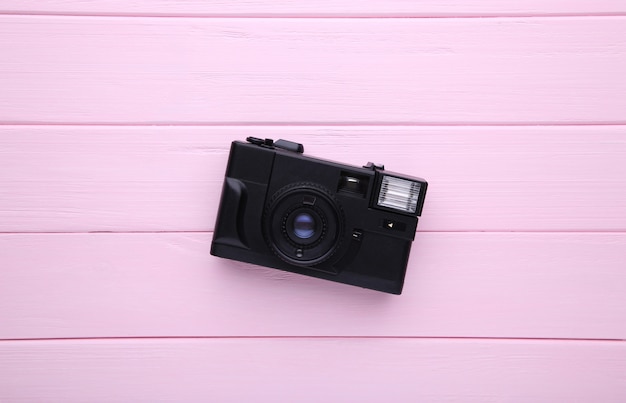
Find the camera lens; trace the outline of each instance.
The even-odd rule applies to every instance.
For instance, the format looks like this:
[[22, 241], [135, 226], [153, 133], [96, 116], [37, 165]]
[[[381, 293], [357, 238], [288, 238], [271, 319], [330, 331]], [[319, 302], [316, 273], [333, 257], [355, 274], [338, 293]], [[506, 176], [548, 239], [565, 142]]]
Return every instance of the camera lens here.
[[272, 196], [264, 214], [263, 225], [264, 236], [271, 250], [281, 259], [290, 264], [312, 267], [329, 259], [339, 247], [343, 233], [344, 220], [342, 211], [331, 192], [319, 185], [307, 183], [295, 183], [281, 188]]
[[306, 213], [299, 213], [294, 219], [294, 232], [297, 237], [303, 239], [307, 239], [313, 236], [315, 232], [316, 227], [314, 218], [310, 214]]

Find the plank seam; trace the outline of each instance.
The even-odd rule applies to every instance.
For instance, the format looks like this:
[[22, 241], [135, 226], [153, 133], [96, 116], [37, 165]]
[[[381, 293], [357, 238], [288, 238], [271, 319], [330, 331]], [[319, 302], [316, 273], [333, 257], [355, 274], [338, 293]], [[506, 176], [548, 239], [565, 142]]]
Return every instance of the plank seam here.
[[530, 337], [472, 337], [454, 336], [450, 337], [442, 336], [291, 336], [287, 335], [281, 336], [270, 336], [257, 335], [253, 336], [131, 336], [109, 337], [81, 337], [37, 338], [0, 338], [0, 342], [33, 342], [48, 341], [55, 342], [78, 341], [118, 341], [169, 340], [287, 340], [339, 340], [343, 339], [358, 340], [415, 340], [436, 341], [440, 340], [459, 341], [491, 341], [514, 342], [518, 341], [531, 342], [598, 342], [621, 343], [626, 342], [626, 339], [612, 338], [552, 338]]
[[[158, 234], [211, 234], [215, 231], [174, 230], [152, 231], [147, 230], [145, 231], [140, 230], [134, 231], [118, 231], [96, 230], [94, 231], [0, 231], [0, 236], [15, 235], [86, 235], [137, 234], [141, 235]], [[482, 233], [489, 234], [599, 234], [626, 234], [626, 230], [590, 230], [585, 230], [418, 230], [417, 234], [423, 233], [468, 234], [478, 234]]]
[[174, 126], [187, 127], [313, 127], [471, 127], [475, 128], [486, 127], [531, 127], [535, 128], [548, 127], [565, 127], [598, 126], [603, 127], [626, 126], [626, 120], [622, 121], [610, 121], [600, 122], [596, 121], [582, 122], [561, 122], [557, 121], [549, 122], [446, 122], [408, 122], [380, 121], [364, 122], [358, 121], [334, 122], [330, 121], [326, 122], [118, 122], [28, 122], [10, 121], [0, 122], [0, 128], [7, 127], [11, 128], [34, 127], [147, 127], [170, 127]]
[[625, 17], [626, 12], [564, 13], [546, 13], [542, 14], [526, 13], [508, 13], [504, 14], [488, 13], [481, 14], [465, 13], [454, 14], [402, 13], [251, 13], [247, 14], [227, 13], [113, 13], [102, 12], [88, 13], [83, 12], [21, 11], [0, 10], [0, 16], [37, 17], [91, 17], [122, 18], [149, 18], [222, 19], [503, 19], [526, 18], [575, 18], [584, 17], [588, 18]]

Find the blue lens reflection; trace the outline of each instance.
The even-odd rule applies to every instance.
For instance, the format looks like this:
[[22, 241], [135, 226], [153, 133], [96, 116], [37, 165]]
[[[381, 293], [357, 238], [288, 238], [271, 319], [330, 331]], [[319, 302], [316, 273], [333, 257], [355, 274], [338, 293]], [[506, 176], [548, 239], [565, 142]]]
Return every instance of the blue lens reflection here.
[[295, 217], [294, 222], [294, 232], [297, 237], [301, 239], [307, 239], [313, 236], [315, 232], [315, 220], [310, 214], [306, 213], [300, 213]]

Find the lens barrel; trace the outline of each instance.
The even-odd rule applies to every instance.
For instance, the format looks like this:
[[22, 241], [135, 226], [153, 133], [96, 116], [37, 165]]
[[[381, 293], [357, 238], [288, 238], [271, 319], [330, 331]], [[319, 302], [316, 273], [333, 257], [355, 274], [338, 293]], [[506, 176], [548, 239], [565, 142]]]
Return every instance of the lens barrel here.
[[297, 183], [282, 188], [272, 196], [267, 206], [263, 222], [264, 226], [264, 235], [268, 244], [275, 254], [283, 260], [294, 265], [305, 266], [312, 266], [325, 261], [333, 255], [339, 245], [343, 231], [343, 214], [340, 207], [328, 190], [319, 185], [308, 183]]

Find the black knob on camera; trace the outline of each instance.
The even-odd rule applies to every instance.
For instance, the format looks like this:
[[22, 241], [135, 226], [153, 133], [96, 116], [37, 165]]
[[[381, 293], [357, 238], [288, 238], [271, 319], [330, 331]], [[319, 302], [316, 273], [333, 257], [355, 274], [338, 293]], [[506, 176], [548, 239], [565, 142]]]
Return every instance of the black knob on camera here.
[[280, 139], [274, 142], [272, 139], [268, 138], [264, 139], [253, 137], [247, 137], [247, 141], [253, 144], [270, 148], [278, 148], [293, 152], [302, 154], [304, 152], [304, 148], [302, 144], [285, 140]]

